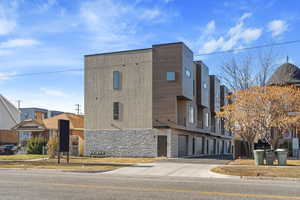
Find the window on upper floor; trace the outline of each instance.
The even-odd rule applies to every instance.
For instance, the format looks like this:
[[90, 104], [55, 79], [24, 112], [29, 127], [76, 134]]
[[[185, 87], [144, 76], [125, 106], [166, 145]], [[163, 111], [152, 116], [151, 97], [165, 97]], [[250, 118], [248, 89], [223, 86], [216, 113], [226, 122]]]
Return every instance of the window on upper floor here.
[[113, 120], [119, 120], [120, 118], [120, 103], [118, 102], [113, 102]]
[[194, 119], [195, 115], [194, 108], [190, 103], [189, 108], [189, 123], [192, 123], [192, 125], [195, 121], [195, 117]]
[[204, 89], [208, 88], [207, 87], [207, 83], [204, 83], [203, 86]]
[[186, 68], [185, 71], [185, 73], [186, 77], [191, 78], [191, 71], [190, 70]]
[[121, 72], [117, 71], [113, 71], [113, 89], [121, 89]]
[[167, 72], [167, 81], [175, 81], [175, 72]]
[[209, 114], [207, 113], [206, 112], [204, 116], [205, 120], [204, 118], [205, 126], [206, 127], [210, 126], [209, 125]]

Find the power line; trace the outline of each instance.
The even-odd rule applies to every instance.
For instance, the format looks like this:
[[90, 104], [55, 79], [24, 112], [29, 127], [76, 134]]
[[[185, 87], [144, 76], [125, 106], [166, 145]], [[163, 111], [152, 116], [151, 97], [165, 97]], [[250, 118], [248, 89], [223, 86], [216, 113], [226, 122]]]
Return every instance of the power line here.
[[[3, 78], [17, 77], [28, 76], [32, 76], [43, 75], [50, 74], [63, 73], [67, 72], [82, 71], [85, 69], [83, 68], [70, 68], [70, 69], [54, 71], [40, 72], [27, 73], [23, 73], [8, 75], [0, 75], [0, 79]], [[153, 61], [141, 61], [143, 62], [126, 63], [127, 65], [131, 64], [135, 64], [138, 65], [144, 63], [149, 63]], [[126, 67], [126, 65], [124, 64], [119, 64], [117, 65], [109, 65], [109, 67], [119, 66]], [[92, 70], [99, 69], [99, 67], [90, 67], [85, 70]]]
[[194, 55], [195, 56], [202, 56], [213, 55], [217, 54], [230, 53], [238, 51], [242, 51], [255, 49], [269, 47], [285, 45], [297, 43], [300, 43], [300, 40], [292, 40], [294, 41], [289, 41], [277, 43], [273, 43], [269, 44], [260, 45], [249, 47], [234, 49], [222, 51], [218, 51], [209, 53], [206, 53]]
[[[260, 45], [249, 47], [234, 49], [223, 51], [217, 51], [209, 53], [197, 54], [193, 56], [197, 57], [200, 56], [204, 56], [229, 53], [240, 51], [244, 51], [249, 50], [276, 46], [287, 45], [291, 44], [300, 43], [300, 40], [294, 40], [292, 41], [288, 41], [277, 43], [275, 43]], [[70, 69], [54, 71], [42, 72], [24, 73], [9, 75], [0, 75], [0, 79], [3, 78], [17, 77], [28, 76], [34, 76], [50, 74], [63, 73], [67, 72], [82, 71], [85, 69], [83, 68], [72, 68]], [[128, 64], [134, 64], [138, 65], [139, 63], [143, 63], [152, 62], [150, 61], [141, 61], [143, 62], [127, 63]], [[100, 67], [91, 67], [87, 69], [86, 70], [100, 69], [98, 68]], [[110, 65], [110, 67], [115, 66], [126, 66], [123, 64], [120, 64], [116, 65]]]

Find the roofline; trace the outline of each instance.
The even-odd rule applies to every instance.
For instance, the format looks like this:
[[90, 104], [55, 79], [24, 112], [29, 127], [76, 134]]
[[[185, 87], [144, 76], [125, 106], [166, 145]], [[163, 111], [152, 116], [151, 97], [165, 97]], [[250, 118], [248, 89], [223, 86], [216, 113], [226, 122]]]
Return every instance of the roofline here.
[[84, 55], [84, 57], [96, 56], [105, 55], [115, 54], [128, 53], [140, 51], [143, 51], [152, 50], [152, 48], [142, 48], [144, 49], [140, 49], [126, 50], [121, 51], [109, 52], [102, 53], [92, 54]]
[[[128, 50], [118, 51], [110, 52], [100, 53], [84, 55], [84, 57], [96, 56], [105, 55], [116, 54], [125, 53], [129, 53], [139, 51], [143, 51], [152, 50], [152, 48], [143, 48], [141, 49], [136, 49]], [[183, 42], [174, 42], [170, 43], [166, 43], [158, 44], [153, 44], [152, 47], [159, 46], [163, 46], [175, 44], [181, 44], [188, 48], [187, 49], [193, 53], [195, 53]]]
[[166, 43], [154, 44], [151, 46], [162, 46], [176, 44], [185, 44], [182, 42], [169, 42], [171, 43]]
[[183, 42], [170, 42], [172, 43], [167, 43], [157, 44], [151, 45], [154, 46], [164, 46], [176, 44], [181, 44], [185, 46], [193, 55], [195, 53], [188, 47], [190, 46], [188, 46]]

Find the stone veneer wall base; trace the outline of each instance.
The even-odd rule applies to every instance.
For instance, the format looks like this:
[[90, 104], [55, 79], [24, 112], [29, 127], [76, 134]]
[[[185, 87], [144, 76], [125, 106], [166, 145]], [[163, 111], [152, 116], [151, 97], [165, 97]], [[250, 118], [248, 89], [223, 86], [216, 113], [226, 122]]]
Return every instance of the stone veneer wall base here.
[[85, 155], [89, 156], [91, 152], [105, 152], [105, 156], [120, 157], [157, 157], [157, 141], [155, 131], [154, 129], [148, 129], [146, 130], [93, 130], [85, 131]]

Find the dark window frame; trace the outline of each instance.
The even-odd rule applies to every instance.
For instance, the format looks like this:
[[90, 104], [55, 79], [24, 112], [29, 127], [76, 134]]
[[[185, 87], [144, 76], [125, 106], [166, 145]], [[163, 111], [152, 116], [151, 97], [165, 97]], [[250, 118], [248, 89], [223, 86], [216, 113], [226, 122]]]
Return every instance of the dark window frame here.
[[121, 72], [119, 71], [113, 71], [113, 88], [114, 90], [118, 90], [121, 89]]
[[113, 102], [113, 120], [120, 120], [120, 102]]

